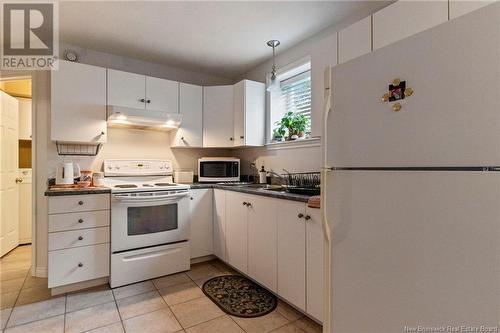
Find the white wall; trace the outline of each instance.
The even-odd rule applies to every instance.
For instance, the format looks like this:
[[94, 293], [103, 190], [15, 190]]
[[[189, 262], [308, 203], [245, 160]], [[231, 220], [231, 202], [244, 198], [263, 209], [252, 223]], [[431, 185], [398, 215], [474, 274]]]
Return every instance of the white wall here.
[[178, 81], [188, 83], [202, 85], [216, 85], [233, 84], [232, 78], [226, 78], [203, 73], [195, 72], [168, 66], [151, 63], [140, 60], [102, 52], [86, 49], [67, 43], [61, 43], [59, 48], [60, 52], [60, 58], [64, 59], [65, 50], [72, 50], [76, 52], [78, 56], [78, 62], [92, 65], [120, 70]]

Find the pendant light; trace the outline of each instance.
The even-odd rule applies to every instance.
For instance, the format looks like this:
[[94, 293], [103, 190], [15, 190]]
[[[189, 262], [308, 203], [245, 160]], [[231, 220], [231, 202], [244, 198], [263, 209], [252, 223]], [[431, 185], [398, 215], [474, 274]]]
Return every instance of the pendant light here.
[[273, 56], [272, 57], [272, 68], [270, 80], [268, 83], [267, 91], [272, 92], [279, 90], [279, 83], [277, 79], [277, 71], [275, 61], [275, 48], [280, 45], [280, 41], [278, 40], [271, 40], [267, 42], [267, 46], [272, 47]]

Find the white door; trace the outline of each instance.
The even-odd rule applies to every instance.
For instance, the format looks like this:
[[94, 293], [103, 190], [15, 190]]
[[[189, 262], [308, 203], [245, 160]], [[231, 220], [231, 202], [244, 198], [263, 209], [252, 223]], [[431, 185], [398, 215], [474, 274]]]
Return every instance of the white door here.
[[471, 326], [498, 326], [498, 289], [500, 241], [499, 225], [500, 217], [500, 172], [438, 172], [340, 171], [329, 173], [326, 188], [328, 201], [326, 205], [329, 222], [333, 225], [333, 240], [331, 273], [333, 287], [330, 294], [333, 307], [331, 312], [332, 332], [400, 333], [407, 326], [423, 325], [436, 328], [446, 323]]
[[235, 192], [229, 191], [226, 194], [226, 259], [228, 263], [244, 273], [248, 273], [247, 256], [247, 229], [248, 209], [245, 203], [248, 203], [247, 195]]
[[179, 113], [179, 82], [169, 80], [146, 76], [146, 110], [153, 110], [162, 111], [170, 113]]
[[146, 77], [143, 75], [110, 69], [107, 69], [107, 104], [113, 106], [117, 106], [141, 109], [145, 109], [146, 105]]
[[106, 115], [106, 68], [64, 61], [60, 61], [58, 70], [51, 71], [51, 141], [66, 141], [92, 143], [105, 143], [107, 138], [106, 134], [107, 130]]
[[[327, 161], [332, 167], [376, 167], [477, 166], [500, 165], [500, 113], [499, 74], [491, 68], [498, 68], [499, 52], [491, 52], [493, 40], [495, 47], [499, 46], [500, 34], [498, 27], [498, 18], [500, 14], [500, 3], [489, 6], [490, 10], [478, 10], [455, 20], [450, 21], [367, 55], [334, 67], [332, 74], [333, 81], [332, 110], [328, 119], [327, 145], [328, 151]], [[402, 107], [399, 112], [392, 111], [393, 102], [382, 102], [381, 97], [388, 89], [388, 85], [396, 78], [406, 81], [406, 86], [413, 89], [413, 95], [399, 101]]]
[[310, 208], [306, 207], [306, 213], [304, 219], [306, 223], [306, 303], [306, 312], [318, 320], [323, 321], [324, 285], [324, 238], [321, 220], [321, 213], [319, 209]]
[[32, 140], [32, 100], [25, 98], [19, 98], [19, 133], [18, 131], [19, 140]]
[[18, 175], [18, 100], [2, 91], [0, 91], [0, 153], [1, 157], [0, 166], [0, 254], [1, 257], [16, 247], [19, 241], [19, 218]]
[[213, 221], [214, 225], [213, 236], [214, 255], [223, 261], [226, 261], [226, 191], [218, 189], [213, 189]]
[[277, 286], [279, 295], [299, 308], [305, 311], [306, 307], [306, 247], [305, 204], [301, 202], [297, 202], [284, 200], [280, 200], [277, 212], [278, 240], [278, 257], [277, 261], [278, 265], [277, 275], [278, 279]]
[[233, 85], [221, 86], [203, 87], [203, 147], [233, 147], [233, 115]]
[[180, 83], [179, 98], [179, 112], [182, 117], [182, 121], [178, 130], [172, 132], [172, 147], [203, 147], [202, 137], [203, 139], [203, 87], [184, 83]]
[[32, 237], [32, 169], [19, 169], [19, 178], [22, 180], [19, 184], [19, 244], [27, 244], [31, 243]]
[[277, 250], [276, 246], [277, 240], [277, 200], [271, 198], [255, 196], [248, 196], [249, 207], [248, 205], [248, 275], [272, 291], [277, 292]]
[[263, 83], [247, 80], [243, 80], [234, 85], [234, 146], [263, 146], [265, 139], [265, 86]]
[[191, 196], [189, 206], [191, 224], [191, 235], [190, 240], [191, 258], [196, 258], [213, 254], [213, 227], [212, 216], [213, 218], [212, 209], [212, 189], [195, 189], [190, 191]]
[[242, 80], [234, 85], [234, 133], [234, 146], [245, 146], [245, 110], [246, 112], [245, 103], [246, 86], [245, 81], [247, 80]]

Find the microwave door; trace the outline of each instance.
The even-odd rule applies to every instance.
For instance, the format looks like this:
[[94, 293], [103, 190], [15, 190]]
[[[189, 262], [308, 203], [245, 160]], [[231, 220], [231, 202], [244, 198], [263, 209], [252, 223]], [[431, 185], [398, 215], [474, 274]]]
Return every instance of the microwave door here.
[[239, 181], [239, 173], [240, 171], [239, 162], [233, 161], [201, 161], [199, 167], [199, 181]]

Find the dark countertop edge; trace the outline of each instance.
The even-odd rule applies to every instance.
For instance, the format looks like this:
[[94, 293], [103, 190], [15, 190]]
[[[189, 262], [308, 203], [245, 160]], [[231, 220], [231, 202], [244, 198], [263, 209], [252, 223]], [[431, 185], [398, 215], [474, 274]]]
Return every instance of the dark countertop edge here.
[[209, 189], [211, 188], [220, 189], [248, 194], [262, 196], [274, 198], [294, 201], [307, 203], [311, 196], [284, 192], [267, 191], [259, 189], [244, 187], [235, 186], [229, 185], [213, 184], [209, 183], [203, 184], [195, 183], [197, 184], [190, 184], [190, 189]]
[[50, 189], [44, 192], [45, 196], [60, 196], [75, 195], [96, 194], [107, 194], [111, 193], [111, 189], [109, 188], [95, 188], [89, 189], [83, 188], [79, 189], [78, 188], [74, 189]]

